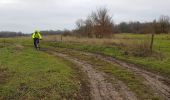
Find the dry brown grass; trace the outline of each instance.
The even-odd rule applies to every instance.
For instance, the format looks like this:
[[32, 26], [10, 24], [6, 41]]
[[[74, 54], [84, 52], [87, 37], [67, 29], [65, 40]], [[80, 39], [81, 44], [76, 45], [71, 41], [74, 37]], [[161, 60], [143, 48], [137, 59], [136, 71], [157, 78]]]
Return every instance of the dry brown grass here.
[[130, 34], [132, 35], [124, 34], [117, 34], [115, 35], [111, 38], [101, 38], [103, 39], [95, 38], [87, 38], [68, 36], [65, 37], [60, 35], [52, 36], [48, 36], [43, 39], [46, 41], [59, 41], [71, 43], [80, 43], [94, 45], [103, 45], [107, 46], [105, 45], [112, 46], [117, 46], [123, 49], [125, 53], [125, 55], [127, 55], [131, 54], [135, 56], [149, 56], [151, 55], [150, 44], [150, 36], [148, 35], [134, 35]]
[[142, 41], [138, 41], [128, 42], [124, 45], [123, 49], [124, 49], [126, 55], [133, 54], [131, 55], [143, 57], [146, 56], [150, 56], [152, 53], [150, 49], [150, 42], [148, 40], [144, 40]]
[[18, 50], [23, 50], [24, 48], [25, 47], [19, 44], [15, 44], [15, 49]]
[[116, 44], [127, 43], [130, 39], [130, 41], [132, 40], [134, 40], [141, 41], [136, 39], [138, 38], [133, 37], [133, 38], [129, 36], [119, 35], [115, 35], [111, 38], [101, 38], [103, 39], [95, 38], [88, 38], [84, 37], [86, 38], [81, 37], [67, 36], [64, 37], [63, 35], [61, 40], [61, 35], [54, 35], [52, 36], [45, 36], [44, 39], [46, 41], [55, 41], [70, 42], [80, 43], [93, 44], [101, 44], [105, 45], [112, 44]]

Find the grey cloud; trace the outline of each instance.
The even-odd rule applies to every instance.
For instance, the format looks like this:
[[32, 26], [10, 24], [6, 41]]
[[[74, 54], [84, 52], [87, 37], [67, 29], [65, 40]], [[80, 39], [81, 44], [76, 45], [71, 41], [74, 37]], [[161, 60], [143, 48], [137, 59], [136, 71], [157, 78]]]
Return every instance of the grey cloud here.
[[118, 23], [122, 21], [131, 21], [135, 20], [144, 21], [150, 21], [158, 17], [163, 14], [165, 15], [169, 15], [170, 10], [169, 3], [170, 5], [170, 0], [163, 0], [165, 1], [159, 0], [111, 0], [5, 0], [0, 0], [0, 30], [19, 31], [27, 32], [31, 32], [35, 29], [38, 28], [43, 30], [48, 29], [66, 29], [64, 28], [70, 29], [74, 28], [76, 19], [85, 18], [90, 13], [100, 7], [106, 7], [109, 9], [110, 13], [113, 17], [114, 22]]

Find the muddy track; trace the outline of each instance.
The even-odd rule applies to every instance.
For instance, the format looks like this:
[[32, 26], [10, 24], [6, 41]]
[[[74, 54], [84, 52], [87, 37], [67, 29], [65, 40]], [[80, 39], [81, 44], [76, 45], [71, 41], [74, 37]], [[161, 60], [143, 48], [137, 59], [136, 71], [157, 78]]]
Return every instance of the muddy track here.
[[124, 68], [129, 69], [127, 70], [131, 71], [137, 75], [140, 75], [144, 77], [145, 79], [145, 84], [149, 85], [156, 93], [162, 96], [167, 100], [169, 100], [170, 98], [170, 85], [169, 87], [170, 80], [165, 78], [164, 77], [151, 72], [145, 70], [140, 68], [137, 66], [133, 64], [127, 63], [123, 61], [118, 60], [112, 57], [110, 57], [98, 54], [88, 53], [86, 53], [84, 54], [94, 56], [102, 60], [106, 61], [110, 63], [114, 63], [115, 65], [115, 63]]
[[93, 66], [84, 61], [82, 61], [76, 58], [70, 57], [67, 55], [60, 53], [59, 53], [52, 51], [48, 51], [48, 53], [61, 57], [72, 62], [81, 67], [81, 70], [88, 76], [90, 85], [90, 89], [91, 99], [94, 100], [137, 100], [137, 99], [133, 92], [131, 92], [125, 84], [118, 80], [114, 78], [111, 79], [114, 80], [116, 84], [109, 83], [106, 79], [106, 77], [108, 77], [105, 73], [101, 72], [98, 71], [93, 68]]

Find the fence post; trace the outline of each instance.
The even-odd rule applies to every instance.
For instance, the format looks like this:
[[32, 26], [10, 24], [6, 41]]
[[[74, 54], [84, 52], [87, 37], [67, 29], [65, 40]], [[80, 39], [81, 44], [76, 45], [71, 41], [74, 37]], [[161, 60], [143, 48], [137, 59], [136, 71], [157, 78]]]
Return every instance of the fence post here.
[[61, 34], [61, 43], [62, 41], [63, 39]]
[[6, 44], [5, 42], [6, 42], [4, 38], [3, 43], [5, 48]]
[[153, 47], [154, 37], [154, 33], [152, 33], [151, 40], [150, 48], [151, 52], [153, 51]]

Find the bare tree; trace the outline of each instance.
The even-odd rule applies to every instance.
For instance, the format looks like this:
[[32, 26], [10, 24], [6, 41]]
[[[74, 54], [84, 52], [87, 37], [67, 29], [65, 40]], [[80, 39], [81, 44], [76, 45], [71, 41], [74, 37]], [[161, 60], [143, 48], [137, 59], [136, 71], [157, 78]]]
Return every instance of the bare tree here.
[[98, 12], [93, 12], [91, 15], [92, 22], [94, 27], [94, 31], [93, 29], [95, 35], [97, 36], [95, 37], [102, 38], [104, 36], [109, 36], [113, 31], [113, 23], [112, 18], [109, 14], [108, 11], [109, 10], [105, 8], [101, 8], [96, 11]]
[[88, 37], [92, 37], [93, 35], [92, 30], [93, 32], [93, 23], [90, 17], [88, 17], [88, 18], [85, 22], [85, 29]]
[[170, 28], [170, 17], [168, 16], [161, 16], [158, 21], [158, 22], [155, 20], [153, 21], [152, 26], [152, 30], [150, 32], [152, 33], [150, 47], [151, 53], [153, 50], [154, 36], [155, 34], [164, 33], [168, 33]]
[[78, 33], [82, 35], [86, 34], [85, 33], [85, 27], [84, 29], [85, 25], [85, 24], [83, 20], [81, 19], [80, 19], [76, 21], [77, 30], [77, 34]]
[[168, 16], [166, 16], [162, 15], [159, 19], [159, 23], [160, 27], [159, 25], [160, 29], [160, 32], [163, 33], [168, 33], [170, 28], [170, 17]]

